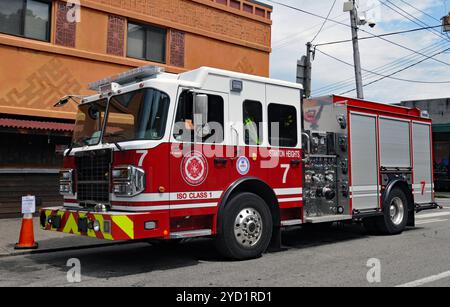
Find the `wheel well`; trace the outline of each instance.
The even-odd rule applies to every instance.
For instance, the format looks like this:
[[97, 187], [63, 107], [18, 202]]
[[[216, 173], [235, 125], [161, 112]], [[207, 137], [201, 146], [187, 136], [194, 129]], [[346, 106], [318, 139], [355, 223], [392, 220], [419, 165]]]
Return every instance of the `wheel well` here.
[[277, 198], [273, 190], [267, 184], [260, 180], [255, 178], [256, 179], [249, 179], [243, 180], [234, 184], [226, 193], [224, 197], [221, 202], [220, 209], [225, 208], [228, 202], [236, 195], [243, 192], [247, 192], [252, 193], [259, 196], [265, 201], [268, 206], [271, 213], [274, 227], [280, 227], [280, 211]]
[[406, 182], [402, 180], [397, 180], [390, 183], [389, 183], [383, 195], [383, 203], [393, 189], [398, 188], [402, 190], [405, 194], [407, 198], [408, 202], [408, 226], [415, 226], [415, 210], [414, 212], [415, 206], [414, 199], [412, 191], [407, 182]]

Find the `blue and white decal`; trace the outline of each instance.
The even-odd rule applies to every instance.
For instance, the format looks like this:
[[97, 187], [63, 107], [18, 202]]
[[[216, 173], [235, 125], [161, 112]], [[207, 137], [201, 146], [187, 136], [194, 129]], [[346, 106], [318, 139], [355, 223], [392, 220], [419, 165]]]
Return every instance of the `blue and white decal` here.
[[241, 175], [245, 175], [249, 173], [250, 169], [250, 164], [249, 160], [245, 157], [241, 157], [237, 160], [236, 164], [236, 168], [239, 174]]

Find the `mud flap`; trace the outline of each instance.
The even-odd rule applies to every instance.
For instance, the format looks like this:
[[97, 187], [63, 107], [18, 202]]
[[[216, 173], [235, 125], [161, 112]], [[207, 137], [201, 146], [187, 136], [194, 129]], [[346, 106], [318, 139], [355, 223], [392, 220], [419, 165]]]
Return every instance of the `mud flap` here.
[[272, 253], [285, 251], [288, 249], [284, 247], [282, 247], [282, 239], [281, 235], [282, 235], [281, 227], [279, 226], [275, 226], [273, 229], [271, 241], [267, 250], [268, 253]]
[[409, 210], [408, 217], [408, 219], [407, 226], [411, 227], [415, 227], [416, 226], [415, 223], [415, 211], [413, 210]]

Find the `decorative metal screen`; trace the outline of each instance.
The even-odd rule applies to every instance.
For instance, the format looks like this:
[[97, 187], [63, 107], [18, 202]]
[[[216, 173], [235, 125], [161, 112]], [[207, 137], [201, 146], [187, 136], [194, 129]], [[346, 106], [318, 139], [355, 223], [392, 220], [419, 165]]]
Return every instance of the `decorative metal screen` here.
[[111, 150], [96, 150], [94, 151], [77, 152], [75, 156], [77, 180], [77, 194], [79, 202], [92, 203], [107, 203], [110, 199], [110, 173], [112, 158], [112, 154]]

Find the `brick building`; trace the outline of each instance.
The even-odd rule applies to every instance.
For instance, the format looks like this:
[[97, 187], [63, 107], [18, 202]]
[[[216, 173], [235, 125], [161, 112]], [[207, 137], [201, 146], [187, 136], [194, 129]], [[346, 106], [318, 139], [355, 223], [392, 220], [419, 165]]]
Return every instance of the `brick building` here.
[[153, 64], [164, 67], [166, 71], [177, 73], [203, 66], [209, 66], [264, 76], [268, 76], [271, 36], [271, 7], [253, 0], [69, 0], [0, 0], [0, 105], [0, 217], [18, 215], [20, 195], [33, 194], [38, 196], [38, 202], [48, 205], [59, 203], [60, 199], [57, 193], [57, 172], [61, 162], [63, 149], [69, 144], [76, 107], [72, 104], [60, 109], [53, 108], [54, 103], [65, 94], [91, 94], [87, 89], [87, 83], [139, 66]]

